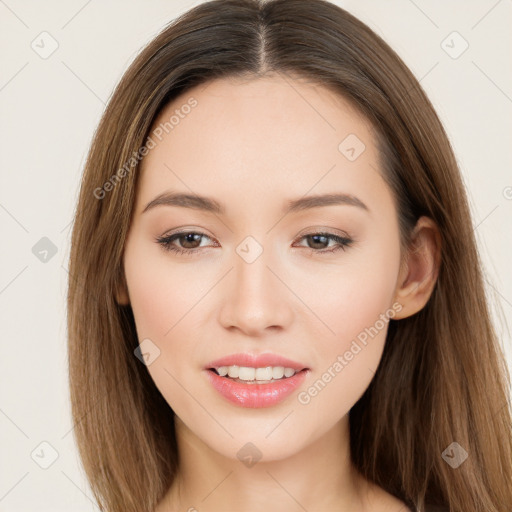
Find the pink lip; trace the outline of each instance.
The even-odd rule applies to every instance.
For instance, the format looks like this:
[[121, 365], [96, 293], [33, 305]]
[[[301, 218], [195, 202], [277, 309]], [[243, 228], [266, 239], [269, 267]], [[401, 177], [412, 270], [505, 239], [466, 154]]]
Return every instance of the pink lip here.
[[218, 359], [205, 366], [205, 369], [217, 368], [223, 366], [233, 366], [233, 365], [257, 368], [262, 368], [270, 366], [276, 367], [278, 366], [287, 367], [299, 371], [307, 368], [305, 365], [278, 355], [277, 354], [267, 353], [257, 355], [253, 355], [245, 353], [237, 353]]
[[284, 378], [272, 383], [262, 384], [250, 384], [240, 383], [225, 377], [221, 377], [214, 370], [205, 370], [206, 375], [212, 385], [221, 395], [232, 403], [239, 406], [249, 408], [256, 408], [269, 407], [275, 405], [283, 400], [302, 384], [310, 370], [306, 369], [289, 378]]
[[[214, 388], [225, 398], [234, 404], [243, 407], [252, 408], [269, 407], [277, 404], [287, 397], [303, 383], [310, 370], [302, 364], [275, 354], [268, 353], [256, 355], [238, 353], [221, 358], [211, 362], [204, 368], [206, 376]], [[262, 384], [248, 384], [237, 382], [226, 377], [221, 377], [212, 369], [224, 366], [233, 366], [233, 365], [257, 368], [262, 368], [270, 366], [275, 367], [280, 366], [295, 369], [298, 373], [291, 377], [278, 380], [272, 383]]]

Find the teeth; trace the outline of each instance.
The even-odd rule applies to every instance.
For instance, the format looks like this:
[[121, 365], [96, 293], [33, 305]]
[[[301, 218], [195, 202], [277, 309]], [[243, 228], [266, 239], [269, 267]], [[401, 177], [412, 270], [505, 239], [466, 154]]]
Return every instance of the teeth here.
[[228, 376], [231, 378], [246, 381], [268, 381], [281, 379], [283, 376], [287, 378], [293, 376], [297, 371], [291, 368], [279, 367], [271, 367], [271, 366], [260, 368], [245, 367], [234, 365], [232, 366], [222, 366], [215, 369], [220, 376]]
[[232, 366], [228, 367], [228, 376], [232, 378], [238, 378], [239, 374], [239, 367], [237, 366]]
[[259, 368], [255, 369], [255, 380], [261, 381], [264, 380], [271, 380], [273, 377], [273, 371], [272, 367], [268, 367], [264, 368]]
[[223, 367], [216, 368], [217, 373], [221, 376], [226, 376], [228, 373], [229, 368], [226, 366], [221, 366]]
[[296, 371], [290, 368], [284, 368], [284, 376], [286, 377], [290, 377], [294, 375]]
[[254, 368], [246, 367], [237, 367], [238, 369], [238, 377], [240, 380], [249, 381], [255, 380], [255, 375], [256, 371]]
[[284, 375], [284, 367], [276, 367], [272, 368], [272, 378], [277, 379], [279, 379], [283, 377]]

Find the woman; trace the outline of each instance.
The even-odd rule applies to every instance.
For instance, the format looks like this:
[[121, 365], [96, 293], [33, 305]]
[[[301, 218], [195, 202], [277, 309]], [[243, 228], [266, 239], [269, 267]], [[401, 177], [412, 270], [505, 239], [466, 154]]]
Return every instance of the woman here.
[[101, 509], [110, 512], [196, 510], [294, 510], [503, 512], [512, 508], [512, 446], [507, 367], [491, 321], [464, 187], [446, 133], [419, 83], [391, 48], [366, 26], [341, 8], [322, 0], [217, 0], [196, 6], [165, 28], [140, 54], [122, 78], [98, 127], [86, 164], [73, 229], [68, 300], [70, 384], [76, 439], [89, 481]]

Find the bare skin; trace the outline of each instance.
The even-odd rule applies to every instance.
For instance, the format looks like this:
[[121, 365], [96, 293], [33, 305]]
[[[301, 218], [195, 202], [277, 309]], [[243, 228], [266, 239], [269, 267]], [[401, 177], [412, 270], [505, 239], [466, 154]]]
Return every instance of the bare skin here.
[[[256, 80], [224, 79], [199, 86], [175, 99], [161, 114], [155, 125], [165, 121], [192, 96], [198, 104], [144, 157], [133, 219], [124, 254], [127, 289], [118, 290], [118, 302], [132, 305], [140, 342], [148, 337], [161, 352], [147, 370], [175, 414], [180, 461], [180, 475], [155, 512], [243, 510], [247, 512], [289, 511], [408, 512], [404, 503], [364, 479], [351, 464], [348, 413], [369, 385], [383, 353], [388, 325], [382, 318], [405, 318], [421, 310], [432, 293], [439, 261], [439, 233], [433, 221], [422, 216], [415, 229], [415, 250], [407, 253], [401, 267], [398, 221], [392, 195], [380, 174], [378, 152], [369, 125], [346, 101], [327, 89], [279, 75]], [[244, 409], [227, 401], [209, 383], [203, 367], [212, 360], [236, 352], [275, 353], [305, 364], [311, 371], [301, 388], [276, 406]], [[169, 191], [208, 196], [225, 206], [224, 215], [170, 204], [143, 210], [158, 195]], [[367, 209], [348, 204], [333, 204], [283, 214], [287, 200], [332, 193], [351, 194], [367, 205]], [[331, 367], [338, 357], [350, 351], [355, 339], [361, 348], [316, 396], [306, 392]], [[183, 231], [205, 236], [173, 239], [172, 246], [195, 254], [179, 254], [167, 250], [155, 239]], [[237, 453], [249, 441], [259, 449], [261, 459], [249, 468], [238, 459]], [[250, 264], [235, 250], [249, 235], [253, 240], [249, 252], [259, 245], [264, 251]], [[351, 133], [366, 147], [354, 160], [354, 153], [338, 146]], [[335, 239], [306, 236], [324, 232], [353, 240], [343, 248]], [[361, 333], [373, 326], [378, 332], [362, 343]]]

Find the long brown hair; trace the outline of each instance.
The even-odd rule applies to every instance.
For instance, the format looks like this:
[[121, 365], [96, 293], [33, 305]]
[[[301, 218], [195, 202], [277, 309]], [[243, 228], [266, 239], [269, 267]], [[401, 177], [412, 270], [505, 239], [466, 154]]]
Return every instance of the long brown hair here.
[[[134, 205], [141, 154], [157, 115], [169, 101], [196, 85], [217, 78], [235, 76], [255, 78], [271, 72], [300, 77], [335, 90], [355, 106], [370, 121], [378, 136], [382, 174], [395, 196], [403, 246], [407, 246], [412, 227], [422, 214], [435, 220], [442, 238], [442, 255], [437, 281], [427, 305], [417, 314], [401, 320], [391, 320], [382, 360], [371, 384], [350, 412], [351, 453], [354, 464], [364, 476], [412, 506], [422, 508], [427, 504], [446, 506], [453, 512], [503, 512], [512, 510], [512, 427], [509, 397], [510, 377], [499, 341], [492, 325], [465, 191], [450, 143], [433, 108], [417, 80], [393, 50], [382, 39], [349, 13], [325, 0], [215, 0], [198, 5], [171, 22], [134, 60], [113, 93], [95, 134], [85, 166], [73, 228], [69, 268], [68, 313], [69, 382], [75, 437], [85, 472], [101, 510], [112, 512], [152, 512], [176, 477], [178, 465], [173, 412], [134, 353], [138, 343], [131, 307], [117, 304], [116, 293], [125, 283], [121, 259]], [[442, 454], [456, 441], [468, 454], [468, 459], [454, 469]]]

